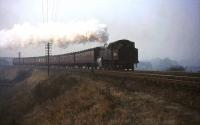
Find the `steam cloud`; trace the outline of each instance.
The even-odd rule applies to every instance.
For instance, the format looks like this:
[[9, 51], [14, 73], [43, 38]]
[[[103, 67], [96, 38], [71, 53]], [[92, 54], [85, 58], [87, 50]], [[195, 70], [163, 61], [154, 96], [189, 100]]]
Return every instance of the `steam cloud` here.
[[71, 44], [90, 42], [106, 42], [108, 39], [107, 25], [99, 23], [99, 21], [94, 19], [92, 19], [87, 21], [81, 22], [58, 23], [56, 23], [51, 22], [44, 24], [30, 25], [32, 24], [26, 23], [22, 25], [16, 24], [15, 24], [12, 29], [6, 30], [1, 30], [0, 33], [0, 47], [3, 48], [13, 48], [26, 47], [30, 45], [37, 45], [48, 42], [52, 42], [55, 45], [59, 47], [64, 48]]

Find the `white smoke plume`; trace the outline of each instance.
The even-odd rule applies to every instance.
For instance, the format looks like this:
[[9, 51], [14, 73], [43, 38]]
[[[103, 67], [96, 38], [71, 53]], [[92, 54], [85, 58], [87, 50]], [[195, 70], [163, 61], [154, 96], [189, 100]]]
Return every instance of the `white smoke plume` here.
[[64, 48], [68, 46], [69, 44], [73, 44], [89, 42], [103, 42], [105, 43], [108, 39], [107, 25], [99, 23], [99, 21], [94, 19], [91, 19], [91, 20], [80, 22], [59, 23], [54, 23], [52, 22], [44, 24], [30, 25], [32, 24], [26, 23], [21, 25], [17, 24], [14, 25], [13, 28], [6, 30], [5, 29], [0, 31], [0, 48], [13, 48], [26, 47], [30, 45], [39, 45], [43, 43], [51, 42], [55, 45], [59, 47]]

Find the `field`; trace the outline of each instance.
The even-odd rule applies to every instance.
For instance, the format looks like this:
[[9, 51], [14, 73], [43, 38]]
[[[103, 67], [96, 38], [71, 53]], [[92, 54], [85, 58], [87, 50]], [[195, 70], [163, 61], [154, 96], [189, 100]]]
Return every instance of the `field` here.
[[3, 125], [83, 125], [81, 124], [90, 125], [98, 124], [107, 125], [190, 125], [200, 125], [200, 88], [195, 85], [181, 84], [180, 80], [177, 84], [168, 80], [154, 78], [150, 79], [150, 77], [134, 75], [130, 76], [128, 74], [112, 72], [97, 72], [65, 70], [56, 70], [51, 73], [51, 77], [48, 78], [45, 70], [28, 68], [24, 69], [14, 68], [9, 68], [5, 69], [1, 69], [0, 72], [3, 79], [7, 81], [8, 86], [0, 86], [0, 124]]

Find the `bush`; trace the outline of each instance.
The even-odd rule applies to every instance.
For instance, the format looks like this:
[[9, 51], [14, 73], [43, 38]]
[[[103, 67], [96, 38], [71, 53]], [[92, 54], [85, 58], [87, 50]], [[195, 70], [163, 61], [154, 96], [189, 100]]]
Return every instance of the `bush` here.
[[185, 71], [185, 68], [182, 66], [172, 66], [168, 68], [167, 71]]

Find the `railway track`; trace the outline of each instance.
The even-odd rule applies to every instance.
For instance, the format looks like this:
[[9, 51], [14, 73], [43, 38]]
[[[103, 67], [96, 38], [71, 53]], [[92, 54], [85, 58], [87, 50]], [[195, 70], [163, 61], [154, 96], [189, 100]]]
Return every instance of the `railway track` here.
[[134, 75], [140, 75], [152, 77], [166, 78], [167, 79], [179, 80], [191, 82], [199, 82], [200, 84], [200, 77], [194, 76], [183, 76], [177, 75], [163, 74], [148, 73], [134, 73]]
[[[167, 83], [178, 84], [183, 85], [196, 87], [200, 88], [200, 73], [193, 73], [175, 72], [169, 72], [151, 71], [128, 71], [110, 70], [93, 70], [93, 73], [97, 75], [113, 77], [117, 78], [128, 79], [144, 81], [146, 80], [147, 81], [159, 83], [163, 84]], [[62, 71], [73, 72], [80, 72], [84, 73], [88, 72], [92, 72], [92, 70], [90, 69], [80, 69], [74, 68], [76, 69], [71, 68], [55, 67], [51, 67], [51, 72], [58, 72]], [[39, 70], [45, 70], [48, 68], [44, 67], [27, 67]], [[0, 86], [10, 86], [13, 85], [6, 82], [0, 82], [1, 83]], [[23, 68], [21, 69], [28, 68], [23, 66], [18, 68]]]
[[[65, 70], [71, 72], [83, 72], [81, 73], [88, 72], [92, 72], [97, 75], [105, 75], [118, 78], [127, 79], [135, 79], [151, 81], [163, 83], [167, 82], [177, 84], [189, 85], [190, 86], [199, 87], [200, 89], [200, 73], [194, 73], [176, 72], [170, 72], [152, 71], [129, 71], [111, 70], [93, 70], [93, 71], [90, 69], [79, 69], [67, 68], [67, 69], [59, 67], [54, 67], [53, 70], [59, 70], [59, 71], [64, 69]], [[44, 70], [44, 67], [43, 68]]]
[[106, 71], [98, 70], [100, 71], [95, 71], [96, 74], [103, 75], [107, 75], [111, 77], [117, 77], [126, 79], [130, 79], [146, 81], [161, 83], [167, 83], [178, 84], [186, 86], [191, 86], [200, 88], [200, 77], [183, 76], [177, 75], [162, 74], [156, 73], [135, 72], [115, 71]]

